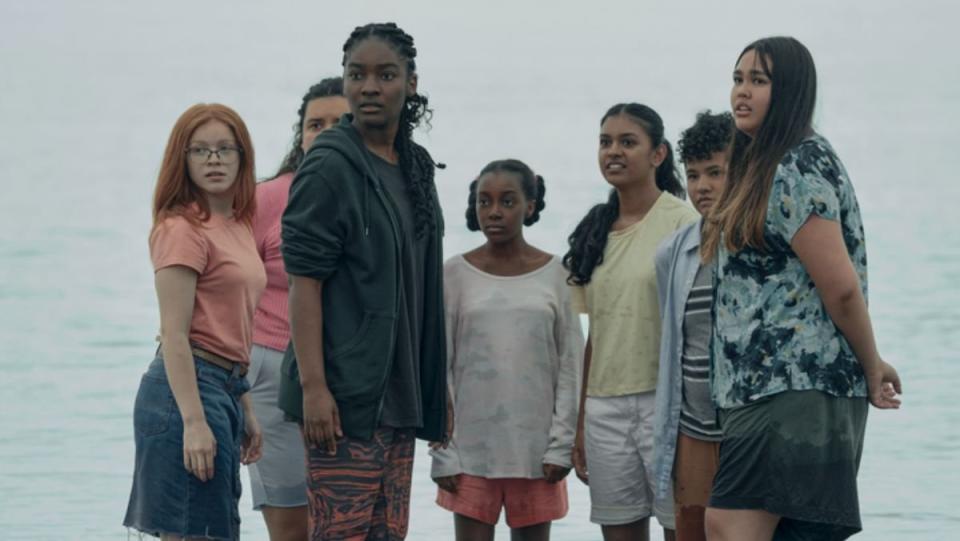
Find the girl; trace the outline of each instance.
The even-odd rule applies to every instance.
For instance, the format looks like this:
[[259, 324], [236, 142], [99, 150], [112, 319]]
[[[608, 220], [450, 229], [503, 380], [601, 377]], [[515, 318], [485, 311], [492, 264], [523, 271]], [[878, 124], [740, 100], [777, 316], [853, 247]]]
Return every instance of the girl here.
[[[702, 263], [699, 253], [702, 219], [677, 230], [659, 245], [655, 259], [661, 320], [660, 361], [655, 410], [655, 496], [669, 508], [671, 491], [675, 516], [675, 532], [677, 541], [705, 541], [704, 516], [718, 460], [721, 432], [716, 422], [716, 411], [709, 388], [709, 345], [712, 328], [713, 269], [711, 265]], [[727, 151], [733, 131], [733, 119], [731, 113], [715, 114], [706, 111], [697, 115], [695, 125], [684, 131], [678, 144], [678, 152], [686, 173], [687, 191], [693, 205], [702, 216], [707, 215], [726, 182]]]
[[189, 108], [178, 120], [170, 136], [155, 191], [150, 246], [161, 318], [160, 349], [141, 381], [134, 408], [136, 465], [125, 525], [164, 539], [200, 538], [234, 540], [239, 538], [239, 463], [254, 463], [260, 456], [260, 429], [252, 409], [244, 376], [248, 367], [254, 310], [267, 279], [258, 256], [250, 224], [254, 211], [254, 153], [247, 130], [239, 116], [226, 106], [201, 104]]
[[483, 232], [487, 240], [482, 246], [446, 261], [444, 272], [449, 367], [456, 422], [454, 438], [446, 449], [434, 448], [432, 475], [439, 487], [437, 504], [454, 513], [457, 540], [492, 540], [502, 506], [514, 540], [549, 540], [550, 522], [567, 515], [566, 476], [571, 467], [570, 455], [575, 431], [579, 368], [584, 344], [578, 318], [572, 313], [565, 272], [558, 258], [526, 243], [522, 226], [536, 223], [544, 206], [544, 180], [522, 162], [510, 159], [491, 162], [471, 184], [466, 215], [468, 229]]
[[592, 521], [601, 525], [605, 540], [648, 539], [649, 532], [648, 517], [655, 511], [664, 528], [672, 530], [672, 508], [653, 509], [653, 415], [659, 356], [660, 323], [654, 260], [655, 247], [674, 230], [697, 219], [697, 213], [680, 199], [685, 195], [660, 116], [649, 107], [638, 104], [619, 104], [611, 108], [602, 118], [598, 158], [602, 175], [613, 188], [607, 203], [594, 206], [569, 238], [570, 248], [563, 260], [573, 287], [573, 306], [589, 316], [590, 330], [586, 346], [574, 462], [579, 477], [590, 485]]
[[344, 45], [344, 93], [352, 111], [337, 126], [317, 136], [293, 182], [282, 222], [282, 250], [286, 272], [291, 275], [290, 302], [292, 348], [287, 351], [281, 371], [280, 407], [302, 423], [307, 450], [310, 539], [402, 539], [406, 536], [415, 436], [435, 442], [445, 440], [447, 431], [446, 362], [442, 291], [442, 220], [434, 186], [434, 164], [427, 151], [412, 141], [413, 130], [429, 112], [426, 98], [417, 93], [416, 52], [412, 38], [393, 23], [358, 26]]
[[812, 129], [817, 76], [810, 52], [794, 38], [777, 37], [758, 40], [745, 48], [735, 64], [731, 102], [737, 130], [732, 146], [728, 182], [704, 230], [702, 253], [705, 260], [716, 258], [716, 298], [711, 384], [724, 432], [719, 464], [706, 517], [707, 536], [710, 540], [844, 539], [860, 530], [856, 477], [862, 448], [868, 400], [880, 409], [899, 407], [900, 380], [894, 368], [879, 358], [866, 305], [866, 258], [863, 229], [856, 197], [845, 170], [829, 143]]
[[277, 406], [281, 361], [290, 339], [287, 299], [288, 284], [280, 250], [280, 219], [286, 204], [294, 173], [318, 133], [335, 125], [341, 116], [350, 111], [342, 92], [342, 77], [333, 77], [313, 85], [303, 97], [295, 130], [294, 144], [274, 179], [258, 184], [256, 189], [257, 205], [253, 228], [256, 245], [267, 274], [267, 287], [257, 307], [254, 323], [250, 371], [247, 378], [251, 385], [250, 394], [254, 410], [264, 435], [263, 458], [249, 467], [254, 509], [262, 510], [271, 541], [295, 541], [307, 539], [307, 511], [305, 451], [299, 428], [295, 423], [285, 422], [283, 413]]

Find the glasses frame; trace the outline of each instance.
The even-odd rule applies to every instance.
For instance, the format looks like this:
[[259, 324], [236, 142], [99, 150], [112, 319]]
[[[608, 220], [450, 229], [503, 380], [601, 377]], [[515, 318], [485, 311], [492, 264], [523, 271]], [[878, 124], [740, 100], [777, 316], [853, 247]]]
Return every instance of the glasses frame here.
[[[244, 153], [243, 149], [238, 146], [225, 146], [217, 149], [212, 149], [205, 147], [188, 147], [184, 149], [187, 160], [203, 164], [209, 162], [211, 157], [216, 153], [218, 161], [225, 164], [230, 164], [235, 162], [226, 160], [221, 153], [223, 151], [237, 151], [237, 158], [240, 158]], [[204, 150], [208, 154], [201, 160], [195, 160], [191, 155], [192, 150]]]

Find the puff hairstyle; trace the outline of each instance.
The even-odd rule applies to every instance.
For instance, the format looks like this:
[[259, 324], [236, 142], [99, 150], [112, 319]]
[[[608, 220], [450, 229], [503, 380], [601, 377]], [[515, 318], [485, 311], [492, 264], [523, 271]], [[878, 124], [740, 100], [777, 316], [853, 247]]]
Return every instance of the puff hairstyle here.
[[470, 231], [477, 231], [481, 230], [476, 210], [477, 191], [480, 179], [487, 174], [505, 172], [515, 174], [519, 180], [522, 192], [527, 201], [535, 201], [534, 210], [532, 214], [524, 219], [524, 225], [531, 226], [539, 220], [541, 212], [545, 207], [545, 183], [543, 177], [534, 173], [524, 162], [514, 159], [504, 159], [491, 162], [483, 168], [477, 178], [471, 182], [469, 187], [468, 206], [465, 212], [467, 227]]
[[727, 152], [735, 129], [732, 113], [726, 112], [714, 114], [708, 109], [697, 114], [694, 125], [683, 132], [677, 146], [680, 160], [685, 163], [697, 162], [710, 159], [716, 152]]

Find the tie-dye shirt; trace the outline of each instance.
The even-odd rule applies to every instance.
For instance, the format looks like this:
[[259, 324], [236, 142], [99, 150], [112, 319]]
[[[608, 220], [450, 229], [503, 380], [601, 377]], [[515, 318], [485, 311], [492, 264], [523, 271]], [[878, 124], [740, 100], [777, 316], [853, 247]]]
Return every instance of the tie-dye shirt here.
[[764, 251], [746, 248], [736, 253], [729, 252], [722, 243], [718, 251], [711, 379], [714, 399], [720, 408], [738, 407], [769, 395], [790, 390], [819, 390], [838, 397], [867, 396], [867, 389], [862, 369], [849, 344], [831, 320], [809, 275], [791, 247], [793, 237], [812, 214], [840, 223], [847, 251], [857, 273], [865, 298], [867, 293], [867, 263], [863, 228], [856, 196], [844, 167], [825, 138], [814, 134], [786, 153], [776, 171], [767, 208], [765, 239], [768, 248]]
[[447, 448], [433, 451], [432, 478], [464, 473], [487, 478], [543, 478], [542, 467], [545, 463], [569, 467], [576, 426], [580, 367], [585, 348], [579, 319], [571, 310], [570, 289], [565, 282], [567, 274], [558, 257], [534, 271], [518, 276], [498, 276], [481, 271], [461, 256], [454, 256], [444, 266], [444, 284], [448, 345], [448, 379], [454, 404], [455, 420], [454, 435]]

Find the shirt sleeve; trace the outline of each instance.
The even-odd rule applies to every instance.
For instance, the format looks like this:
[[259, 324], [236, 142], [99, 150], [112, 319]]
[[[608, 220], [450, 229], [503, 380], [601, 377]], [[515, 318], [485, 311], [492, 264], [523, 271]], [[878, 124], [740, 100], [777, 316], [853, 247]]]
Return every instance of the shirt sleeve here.
[[292, 183], [288, 202], [282, 217], [281, 246], [286, 272], [291, 275], [304, 276], [319, 280], [325, 280], [337, 270], [344, 246], [351, 237], [351, 228], [347, 215], [347, 206], [325, 177], [315, 169], [298, 172]]
[[207, 241], [198, 229], [182, 216], [174, 216], [166, 219], [156, 226], [151, 233], [149, 241], [151, 258], [155, 272], [167, 267], [180, 265], [187, 267], [202, 275], [208, 260], [208, 248]]
[[[447, 348], [447, 374], [448, 392], [455, 409], [457, 400], [455, 382], [456, 363], [459, 310], [459, 297], [457, 293], [460, 286], [456, 271], [457, 265], [455, 260], [451, 260], [444, 265], [444, 289], [445, 317]], [[431, 473], [431, 478], [452, 476], [462, 473], [462, 468], [455, 438], [453, 436], [445, 448], [441, 448], [429, 451], [432, 458]], [[456, 432], [456, 417], [454, 423], [454, 432]]]
[[773, 233], [788, 244], [812, 214], [828, 220], [840, 221], [840, 204], [836, 188], [837, 176], [831, 173], [832, 154], [819, 144], [806, 143], [791, 151], [779, 165], [775, 174], [768, 209], [767, 223]]
[[585, 344], [579, 318], [573, 309], [571, 300], [572, 292], [561, 271], [557, 286], [558, 302], [558, 314], [554, 331], [557, 348], [559, 367], [556, 385], [554, 413], [548, 440], [548, 446], [542, 462], [569, 468], [572, 464], [571, 456], [576, 430], [578, 411], [581, 370]]

